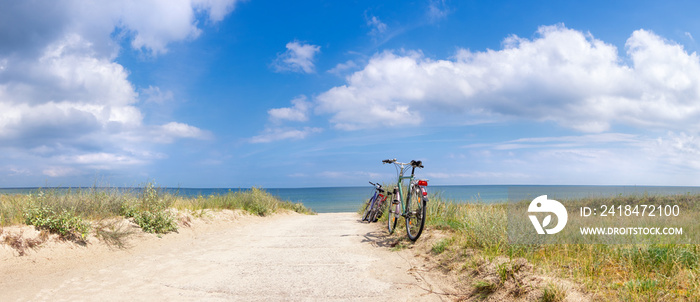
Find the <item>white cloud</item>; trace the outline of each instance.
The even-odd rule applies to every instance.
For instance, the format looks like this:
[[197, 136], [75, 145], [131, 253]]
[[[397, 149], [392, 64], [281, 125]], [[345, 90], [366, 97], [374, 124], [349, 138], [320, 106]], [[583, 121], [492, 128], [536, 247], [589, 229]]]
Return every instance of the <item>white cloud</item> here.
[[367, 21], [366, 19], [367, 24], [371, 29], [370, 33], [369, 34], [373, 36], [378, 36], [384, 34], [387, 30], [387, 25], [381, 21], [378, 17], [374, 16], [368, 17], [370, 16], [366, 16]]
[[199, 129], [199, 128], [182, 123], [176, 122], [172, 122], [155, 127], [153, 132], [153, 136], [155, 141], [163, 143], [169, 143], [173, 141], [178, 138], [208, 139], [212, 137], [210, 132]]
[[169, 90], [167, 91], [161, 91], [159, 87], [154, 86], [150, 86], [147, 88], [141, 90], [141, 95], [145, 98], [145, 102], [157, 103], [161, 105], [169, 102], [173, 100], [174, 96], [173, 92]]
[[59, 177], [73, 175], [79, 172], [79, 171], [71, 167], [65, 167], [53, 166], [45, 169], [44, 169], [42, 173], [47, 176], [54, 177]]
[[283, 128], [267, 128], [263, 134], [251, 138], [250, 143], [268, 143], [281, 140], [287, 140], [289, 139], [294, 140], [303, 139], [307, 137], [308, 135], [322, 132], [322, 128], [309, 127], [305, 127], [301, 129]]
[[117, 154], [102, 152], [97, 153], [90, 153], [77, 155], [66, 159], [65, 160], [70, 163], [75, 163], [91, 165], [96, 165], [94, 164], [103, 165], [108, 163], [111, 165], [129, 165], [142, 164], [143, 162], [142, 160], [129, 156]]
[[[60, 0], [43, 3], [21, 1], [4, 3], [0, 15], [0, 68], [0, 147], [7, 156], [33, 154], [36, 163], [32, 171], [51, 176], [78, 175], [82, 166], [115, 168], [119, 165], [95, 164], [99, 161], [117, 163], [142, 164], [156, 157], [148, 156], [153, 143], [170, 143], [179, 138], [208, 138], [211, 134], [196, 127], [177, 122], [160, 125], [145, 124], [138, 91], [128, 79], [129, 72], [115, 60], [123, 41], [129, 42], [131, 47], [156, 55], [166, 52], [169, 44], [195, 38], [201, 33], [201, 21], [218, 22], [233, 8], [236, 1], [193, 0], [177, 1], [120, 1], [116, 2]], [[173, 99], [172, 91], [161, 91], [159, 87], [150, 86], [140, 91], [145, 101], [158, 105]]]
[[673, 132], [668, 132], [666, 137], [659, 137], [650, 144], [647, 149], [660, 162], [667, 163], [675, 167], [683, 167], [694, 172], [700, 170], [700, 136], [691, 134], [684, 132], [677, 133]]
[[[645, 128], [700, 129], [700, 62], [696, 53], [689, 54], [679, 45], [644, 30], [635, 31], [626, 42], [626, 52], [630, 65], [622, 64], [627, 60], [619, 56], [616, 47], [594, 38], [589, 34], [558, 25], [540, 27], [535, 38], [529, 39], [512, 36], [505, 39], [503, 49], [478, 52], [461, 49], [453, 58], [446, 60], [433, 60], [416, 51], [386, 52], [374, 56], [364, 68], [348, 77], [346, 85], [335, 87], [317, 96], [317, 112], [332, 114], [331, 123], [339, 129], [356, 129], [384, 126], [416, 125], [435, 120], [458, 119], [464, 116], [492, 116], [513, 117], [537, 121], [554, 121], [562, 126], [586, 132], [601, 132], [610, 129], [612, 124], [622, 124]], [[428, 119], [432, 114], [441, 118]]]
[[141, 126], [142, 115], [134, 105], [137, 95], [127, 78], [128, 74], [122, 66], [107, 59], [95, 57], [89, 46], [89, 42], [76, 35], [68, 35], [65, 40], [60, 40], [47, 46], [43, 54], [33, 62], [22, 62], [8, 71], [23, 77], [0, 82], [0, 126], [0, 139], [27, 139], [43, 131], [60, 132], [75, 137], [117, 125], [128, 128]]
[[308, 73], [312, 73], [315, 71], [314, 58], [315, 55], [320, 52], [320, 46], [302, 43], [298, 41], [293, 41], [286, 44], [287, 50], [283, 53], [279, 54], [271, 66], [278, 72], [283, 72], [287, 71], [291, 72]]
[[328, 72], [339, 76], [343, 74], [344, 72], [349, 71], [360, 67], [352, 60], [345, 61], [347, 62], [337, 64], [335, 67], [327, 71]]
[[200, 10], [208, 12], [209, 19], [213, 22], [218, 22], [223, 20], [225, 16], [233, 10], [237, 1], [238, 0], [193, 0], [194, 7]]
[[[430, 178], [445, 178], [475, 176], [476, 180], [488, 183], [519, 183], [598, 185], [604, 184], [647, 185], [697, 185], [697, 180], [700, 175], [700, 136], [686, 132], [670, 132], [658, 137], [650, 135], [615, 133], [590, 134], [555, 137], [527, 137], [514, 140], [483, 144], [466, 145], [470, 166], [467, 171], [489, 171], [505, 174], [500, 177], [486, 173], [481, 175], [477, 172], [455, 173], [427, 172]], [[521, 173], [530, 177], [519, 179], [511, 173]]]
[[392, 174], [386, 173], [378, 173], [362, 171], [322, 171], [315, 175], [327, 179], [329, 178], [334, 179], [360, 180], [366, 184], [366, 179], [371, 179], [376, 181], [378, 179], [390, 179], [396, 176], [392, 176]]
[[306, 101], [307, 97], [303, 95], [292, 100], [291, 102], [293, 106], [291, 107], [275, 108], [268, 110], [268, 113], [271, 121], [275, 122], [286, 121], [297, 121], [301, 122], [308, 121], [308, 115], [311, 103]]
[[445, 0], [430, 0], [428, 7], [427, 15], [430, 22], [435, 22], [445, 18], [450, 12], [450, 10], [446, 4]]
[[131, 38], [131, 46], [136, 49], [143, 49], [157, 55], [167, 52], [167, 45], [172, 42], [197, 38], [202, 32], [198, 26], [197, 12], [205, 13], [211, 22], [218, 22], [235, 7], [236, 0], [195, 0], [173, 1], [135, 1], [127, 1], [111, 2], [106, 4], [100, 1], [84, 3], [78, 1], [76, 11], [83, 14], [83, 18], [93, 22], [83, 25], [88, 26], [99, 22], [98, 17], [108, 24], [101, 25], [106, 29], [112, 30], [114, 26], [119, 27], [127, 37]]
[[296, 140], [303, 139], [312, 134], [323, 132], [321, 128], [313, 127], [304, 127], [300, 129], [284, 126], [284, 122], [306, 122], [309, 118], [309, 113], [312, 103], [307, 101], [307, 97], [303, 95], [291, 100], [292, 107], [275, 108], [268, 110], [269, 119], [272, 124], [267, 125], [262, 134], [255, 136], [250, 139], [250, 143], [268, 143], [281, 140]]
[[629, 144], [640, 145], [645, 141], [638, 135], [619, 133], [600, 133], [598, 134], [592, 134], [572, 136], [550, 137], [540, 137], [522, 138], [503, 142], [486, 144], [473, 144], [464, 146], [464, 148], [483, 148], [487, 147], [496, 150], [508, 150], [534, 148], [569, 148], [574, 147], [611, 145], [618, 144]]

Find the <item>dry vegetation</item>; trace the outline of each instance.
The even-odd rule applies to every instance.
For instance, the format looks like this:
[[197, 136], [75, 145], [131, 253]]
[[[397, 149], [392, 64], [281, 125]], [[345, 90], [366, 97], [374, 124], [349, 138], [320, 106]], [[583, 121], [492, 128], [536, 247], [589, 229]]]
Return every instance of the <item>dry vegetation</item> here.
[[101, 188], [97, 187], [86, 189], [40, 189], [30, 194], [0, 195], [0, 227], [15, 226], [24, 224], [33, 226], [41, 233], [33, 238], [24, 235], [24, 231], [14, 232], [0, 232], [0, 242], [15, 249], [20, 256], [40, 246], [53, 234], [59, 240], [70, 241], [85, 246], [90, 235], [109, 245], [121, 248], [125, 246], [126, 239], [135, 233], [130, 224], [135, 224], [144, 232], [163, 234], [177, 231], [178, 226], [189, 226], [191, 216], [201, 216], [209, 210], [241, 210], [254, 215], [265, 216], [280, 211], [291, 211], [307, 214], [313, 213], [301, 204], [283, 201], [261, 189], [255, 188], [235, 192], [231, 191], [224, 195], [213, 195], [205, 197], [188, 198], [167, 193], [150, 183], [141, 188], [133, 189]]
[[[507, 231], [508, 225], [506, 204], [464, 204], [446, 200], [438, 195], [431, 195], [428, 211], [427, 227], [428, 233], [415, 244], [410, 243], [401, 232], [405, 226], [397, 226], [398, 234], [393, 236], [393, 249], [415, 248], [420, 253], [427, 254], [434, 266], [443, 270], [447, 274], [458, 276], [462, 286], [462, 299], [481, 301], [520, 300], [529, 301], [560, 301], [586, 299], [601, 301], [698, 301], [700, 297], [700, 252], [698, 244], [509, 244]], [[584, 204], [608, 203], [623, 204], [680, 203], [686, 205], [684, 210], [698, 213], [690, 216], [699, 218], [700, 195], [654, 196], [639, 196], [578, 200]], [[387, 224], [385, 214], [379, 224]], [[442, 235], [435, 237], [436, 232]]]

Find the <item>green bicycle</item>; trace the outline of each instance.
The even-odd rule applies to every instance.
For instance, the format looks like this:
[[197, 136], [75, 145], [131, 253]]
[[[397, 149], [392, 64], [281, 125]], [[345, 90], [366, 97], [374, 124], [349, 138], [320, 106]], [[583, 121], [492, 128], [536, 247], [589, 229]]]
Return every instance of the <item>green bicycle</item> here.
[[[397, 162], [396, 159], [388, 159], [381, 162], [396, 165], [398, 177], [397, 185], [394, 189], [394, 200], [389, 204], [388, 215], [388, 230], [389, 234], [393, 233], [396, 227], [400, 215], [405, 218], [407, 233], [410, 240], [414, 241], [418, 239], [423, 231], [426, 217], [426, 206], [428, 201], [427, 190], [428, 180], [416, 179], [414, 177], [415, 168], [423, 168], [422, 162], [413, 160], [409, 163], [405, 163]], [[403, 184], [405, 180], [409, 181], [406, 197], [404, 200], [403, 188]], [[404, 176], [405, 172], [410, 168], [411, 170], [410, 176]]]

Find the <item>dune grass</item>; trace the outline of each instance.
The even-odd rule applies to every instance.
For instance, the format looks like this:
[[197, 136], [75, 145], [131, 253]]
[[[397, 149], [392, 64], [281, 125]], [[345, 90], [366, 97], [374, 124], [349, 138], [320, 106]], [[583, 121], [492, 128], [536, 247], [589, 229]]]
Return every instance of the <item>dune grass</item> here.
[[222, 195], [211, 195], [206, 197], [200, 196], [196, 198], [180, 198], [174, 203], [174, 207], [194, 211], [205, 209], [241, 209], [253, 214], [260, 216], [266, 216], [281, 210], [287, 210], [305, 214], [312, 214], [313, 212], [300, 203], [294, 203], [287, 201], [283, 201], [260, 188], [253, 187], [249, 190], [241, 191], [230, 191], [226, 194]]
[[30, 194], [0, 194], [0, 227], [23, 224], [32, 225], [41, 230], [60, 235], [64, 239], [74, 241], [84, 241], [91, 231], [107, 243], [113, 243], [118, 246], [122, 246], [122, 239], [132, 233], [112, 223], [108, 223], [109, 219], [122, 217], [131, 219], [145, 232], [162, 234], [177, 231], [176, 215], [177, 211], [196, 211], [230, 209], [239, 209], [255, 215], [266, 216], [281, 210], [287, 210], [307, 214], [314, 213], [301, 204], [283, 201], [260, 188], [233, 192], [223, 195], [213, 195], [205, 197], [188, 198], [166, 192], [149, 182], [139, 189], [127, 189], [95, 187], [86, 189], [40, 189]]
[[[439, 192], [430, 195], [427, 212], [426, 227], [448, 231], [451, 237], [437, 241], [431, 249], [435, 255], [452, 251], [453, 257], [440, 257], [449, 261], [462, 258], [466, 268], [471, 260], [468, 251], [476, 252], [487, 260], [501, 256], [525, 259], [534, 264], [542, 273], [572, 280], [583, 285], [587, 291], [594, 293], [605, 300], [620, 301], [697, 301], [700, 297], [700, 245], [694, 244], [510, 244], [508, 240], [507, 204], [459, 203], [443, 198]], [[671, 204], [700, 205], [700, 195], [684, 195], [658, 196], [642, 195], [599, 199], [591, 198], [577, 201], [583, 204], [594, 204], [602, 202], [613, 204]], [[560, 294], [555, 289], [547, 288], [547, 294], [557, 298]], [[687, 206], [683, 210], [695, 210], [698, 214], [691, 217], [700, 217], [697, 207]], [[480, 284], [480, 288], [486, 286], [488, 292], [493, 291], [492, 285]], [[386, 214], [381, 218], [386, 224]], [[404, 226], [397, 226], [397, 230], [402, 230]]]

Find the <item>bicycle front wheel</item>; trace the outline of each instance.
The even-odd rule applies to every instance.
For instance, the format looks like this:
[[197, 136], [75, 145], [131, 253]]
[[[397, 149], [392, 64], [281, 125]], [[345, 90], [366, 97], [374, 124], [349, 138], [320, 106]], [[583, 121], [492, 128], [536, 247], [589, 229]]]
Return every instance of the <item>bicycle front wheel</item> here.
[[388, 217], [387, 222], [388, 220], [388, 233], [391, 234], [393, 233], [396, 227], [398, 219], [398, 217], [400, 214], [400, 203], [388, 202], [388, 212], [387, 210]]
[[419, 238], [423, 230], [425, 222], [426, 214], [427, 197], [422, 195], [422, 190], [416, 186], [409, 194], [407, 202], [406, 222], [407, 234], [410, 240], [414, 241]]

